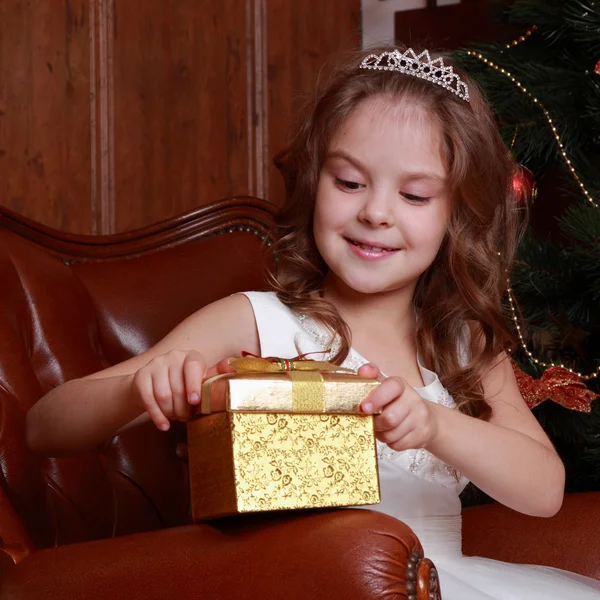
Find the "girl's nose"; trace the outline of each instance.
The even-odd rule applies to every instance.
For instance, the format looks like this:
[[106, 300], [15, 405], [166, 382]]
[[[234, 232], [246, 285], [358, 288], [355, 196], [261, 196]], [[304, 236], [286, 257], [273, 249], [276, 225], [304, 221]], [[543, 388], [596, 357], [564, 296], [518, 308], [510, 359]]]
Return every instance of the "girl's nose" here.
[[362, 222], [371, 226], [380, 227], [388, 227], [394, 225], [394, 217], [392, 204], [387, 194], [381, 191], [372, 193], [365, 201], [358, 215], [358, 219]]

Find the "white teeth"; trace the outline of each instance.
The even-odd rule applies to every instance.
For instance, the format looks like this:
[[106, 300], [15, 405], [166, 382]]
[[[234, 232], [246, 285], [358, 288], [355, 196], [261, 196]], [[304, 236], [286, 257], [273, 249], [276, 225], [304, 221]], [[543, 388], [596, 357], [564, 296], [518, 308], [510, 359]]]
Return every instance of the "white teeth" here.
[[379, 247], [375, 247], [369, 246], [353, 240], [350, 240], [353, 244], [364, 249], [368, 251], [379, 252], [389, 252], [393, 250], [391, 249]]

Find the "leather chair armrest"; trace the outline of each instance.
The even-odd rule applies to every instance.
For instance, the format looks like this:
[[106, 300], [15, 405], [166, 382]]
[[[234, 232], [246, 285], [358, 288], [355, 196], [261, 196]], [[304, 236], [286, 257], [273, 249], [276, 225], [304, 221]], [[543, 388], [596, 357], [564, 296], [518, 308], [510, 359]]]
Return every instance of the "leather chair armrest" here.
[[521, 514], [497, 503], [463, 509], [463, 551], [466, 555], [486, 557], [509, 562], [547, 565], [579, 573], [600, 580], [600, 492], [566, 494], [561, 510], [556, 516], [549, 518], [533, 517]]
[[60, 547], [36, 552], [8, 571], [0, 585], [0, 600], [63, 600], [67, 589], [69, 600], [91, 600], [115, 597], [150, 600], [166, 598], [216, 600], [231, 598], [238, 600], [253, 600], [260, 598], [295, 600], [310, 598], [325, 598], [329, 600], [402, 599], [414, 600], [440, 596], [428, 594], [437, 589], [437, 574], [430, 561], [422, 558], [422, 549], [415, 534], [405, 524], [384, 514], [362, 509], [344, 509], [265, 515], [248, 515], [211, 522]]

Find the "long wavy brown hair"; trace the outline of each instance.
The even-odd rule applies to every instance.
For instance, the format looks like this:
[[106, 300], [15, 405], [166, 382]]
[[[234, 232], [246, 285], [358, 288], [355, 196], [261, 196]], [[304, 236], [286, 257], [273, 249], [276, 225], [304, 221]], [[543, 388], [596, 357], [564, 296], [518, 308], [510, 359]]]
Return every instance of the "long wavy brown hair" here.
[[[423, 364], [437, 373], [463, 413], [487, 420], [492, 410], [483, 397], [482, 377], [499, 354], [513, 345], [515, 340], [502, 307], [507, 279], [524, 221], [517, 208], [510, 183], [515, 166], [499, 134], [492, 112], [474, 81], [454, 65], [454, 69], [469, 86], [470, 102], [464, 101], [439, 85], [412, 76], [389, 71], [359, 69], [360, 62], [369, 54], [395, 50], [395, 45], [355, 53], [340, 61], [301, 114], [289, 145], [275, 157], [275, 163], [285, 180], [286, 198], [276, 220], [275, 241], [271, 248], [276, 265], [270, 281], [280, 300], [293, 310], [308, 315], [339, 336], [340, 346], [332, 360], [340, 364], [348, 354], [351, 344], [349, 328], [335, 307], [322, 296], [328, 268], [317, 249], [313, 236], [313, 215], [319, 175], [332, 137], [357, 106], [367, 98], [380, 97], [392, 103], [417, 102], [437, 124], [443, 137], [443, 159], [447, 169], [451, 202], [451, 213], [446, 236], [434, 261], [418, 281], [414, 296], [414, 304], [419, 316], [416, 333], [416, 343]], [[465, 339], [469, 345], [467, 365], [464, 359]], [[453, 64], [445, 57], [444, 64]]]

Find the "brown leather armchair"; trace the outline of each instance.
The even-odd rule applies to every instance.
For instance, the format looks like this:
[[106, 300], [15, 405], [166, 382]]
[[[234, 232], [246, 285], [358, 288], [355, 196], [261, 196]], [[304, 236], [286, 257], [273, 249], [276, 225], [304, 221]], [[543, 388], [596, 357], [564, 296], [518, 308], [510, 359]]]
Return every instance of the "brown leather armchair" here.
[[[25, 413], [44, 393], [68, 379], [80, 377], [144, 351], [196, 308], [236, 291], [263, 288], [265, 256], [261, 245], [272, 217], [272, 205], [258, 199], [242, 198], [224, 201], [140, 231], [109, 237], [85, 237], [56, 232], [0, 208], [0, 279], [2, 286], [0, 317], [0, 600], [126, 598], [283, 599], [439, 598], [435, 570], [423, 554], [418, 540], [408, 527], [393, 518], [368, 510], [333, 510], [236, 517], [199, 525], [191, 525], [186, 462], [177, 453], [185, 437], [185, 427], [176, 425], [163, 434], [149, 424], [125, 432], [93, 452], [70, 458], [47, 458], [34, 455], [25, 444]], [[535, 523], [497, 506], [472, 509], [466, 514], [467, 549], [502, 558], [553, 564], [600, 577], [600, 555], [597, 495], [573, 497], [572, 513], [565, 513], [551, 539], [555, 552], [541, 557], [534, 527], [530, 542], [524, 544], [523, 523]], [[566, 522], [572, 527], [578, 518], [586, 518], [588, 529], [579, 528], [595, 558], [577, 564], [567, 546], [568, 534], [559, 530]], [[519, 529], [498, 531], [497, 542], [489, 543], [485, 528], [517, 517]]]
[[177, 446], [185, 441], [185, 427], [175, 426], [165, 435], [149, 424], [128, 431], [90, 453], [70, 458], [46, 458], [33, 455], [24, 441], [25, 412], [46, 392], [66, 380], [80, 377], [143, 351], [200, 306], [237, 291], [262, 288], [265, 259], [261, 241], [272, 218], [272, 206], [260, 200], [234, 198], [141, 231], [110, 237], [82, 237], [55, 232], [5, 211], [0, 214], [0, 275], [3, 297], [0, 309], [0, 451], [2, 466], [0, 494], [0, 536], [2, 540], [0, 594], [2, 600], [125, 598], [155, 599], [296, 598], [426, 598], [435, 587], [435, 573], [411, 530], [399, 521], [371, 511], [343, 510], [232, 518], [201, 525], [191, 525], [186, 461], [178, 457]]

